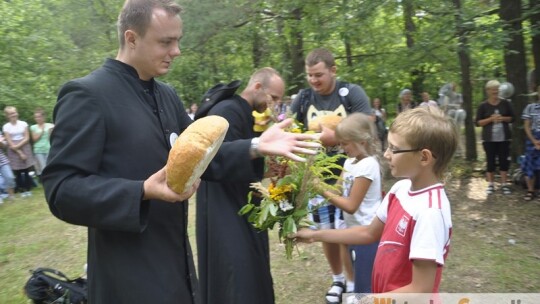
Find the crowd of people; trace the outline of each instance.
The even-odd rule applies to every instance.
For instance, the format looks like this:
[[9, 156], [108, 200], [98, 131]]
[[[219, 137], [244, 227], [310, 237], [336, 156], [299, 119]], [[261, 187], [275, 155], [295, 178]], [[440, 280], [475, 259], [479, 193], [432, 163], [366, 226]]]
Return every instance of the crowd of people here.
[[[275, 303], [267, 232], [257, 231], [246, 218], [237, 213], [248, 201], [251, 183], [263, 180], [265, 172], [265, 156], [281, 156], [296, 161], [304, 161], [300, 155], [315, 154], [322, 144], [329, 155], [344, 154], [339, 180], [325, 179], [323, 183], [337, 185], [338, 192], [322, 187], [311, 201], [313, 226], [290, 236], [301, 242], [321, 242], [331, 275], [329, 287], [321, 297], [328, 304], [341, 303], [344, 292], [369, 293], [402, 292], [430, 293], [438, 291], [450, 241], [452, 225], [450, 203], [445, 191], [444, 174], [459, 145], [455, 114], [461, 109], [462, 98], [454, 88], [439, 102], [432, 100], [428, 92], [422, 92], [422, 102], [417, 104], [410, 89], [400, 91], [396, 119], [387, 127], [388, 114], [379, 98], [370, 99], [360, 85], [338, 80], [334, 55], [325, 48], [313, 49], [305, 58], [306, 87], [290, 98], [284, 97], [286, 85], [279, 72], [269, 66], [254, 71], [242, 92], [216, 104], [207, 114], [223, 116], [230, 124], [222, 145], [199, 181], [183, 193], [176, 193], [167, 186], [164, 167], [173, 142], [192, 122], [197, 103], [186, 111], [173, 88], [157, 79], [168, 72], [173, 61], [181, 54], [179, 42], [183, 35], [181, 8], [173, 0], [126, 0], [118, 18], [119, 47], [116, 58], [106, 59], [102, 67], [83, 77], [69, 81], [60, 90], [53, 125], [45, 123], [44, 111], [35, 111], [36, 126], [19, 121], [16, 109], [10, 106], [4, 110], [9, 122], [3, 127], [7, 157], [0, 156], [0, 165], [7, 159], [22, 193], [28, 193], [28, 169], [34, 165], [42, 177], [46, 198], [52, 213], [65, 222], [88, 227], [88, 299], [90, 303]], [[513, 119], [512, 107], [497, 97], [498, 82], [486, 84], [487, 99], [478, 109], [475, 122], [482, 127], [487, 160], [488, 192], [494, 192], [494, 165], [500, 166], [503, 193], [508, 194], [507, 179], [508, 125]], [[532, 181], [540, 166], [538, 148], [540, 144], [540, 108], [531, 105], [522, 116], [529, 121], [528, 175]], [[319, 135], [285, 132], [294, 117], [306, 128], [324, 114], [342, 116], [336, 128], [322, 127]], [[197, 278], [187, 230], [188, 199], [196, 193]], [[383, 183], [385, 165], [394, 177], [400, 178], [385, 195]], [[29, 140], [35, 142], [31, 153]]]
[[[35, 124], [29, 126], [28, 123], [19, 119], [19, 114], [16, 107], [12, 106], [8, 106], [4, 108], [4, 114], [7, 122], [2, 127], [2, 132], [0, 132], [0, 204], [5, 200], [13, 201], [16, 197], [16, 193], [20, 193], [21, 198], [32, 196], [32, 188], [38, 185], [41, 175], [42, 169], [44, 168], [50, 147], [49, 137], [54, 126], [52, 123], [47, 123], [44, 109], [38, 108], [34, 111], [34, 116]], [[36, 177], [37, 181], [33, 178]]]

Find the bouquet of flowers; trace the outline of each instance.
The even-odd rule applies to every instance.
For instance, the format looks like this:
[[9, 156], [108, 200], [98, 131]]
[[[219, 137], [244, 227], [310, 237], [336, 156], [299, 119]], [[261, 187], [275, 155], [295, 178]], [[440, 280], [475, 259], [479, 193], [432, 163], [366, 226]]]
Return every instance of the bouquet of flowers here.
[[[337, 187], [318, 182], [328, 178], [340, 178], [331, 171], [342, 167], [336, 163], [342, 155], [329, 156], [323, 152], [307, 157], [307, 162], [296, 162], [278, 157], [273, 160], [273, 170], [277, 175], [270, 178], [267, 185], [260, 182], [250, 184], [254, 190], [249, 194], [248, 203], [239, 211], [239, 215], [248, 215], [248, 221], [262, 231], [274, 228], [277, 224], [279, 231], [279, 240], [285, 244], [286, 255], [288, 259], [292, 259], [292, 254], [295, 243], [289, 236], [301, 228], [309, 227], [313, 225], [308, 216], [311, 211], [308, 203], [309, 199], [317, 195], [317, 191], [322, 188], [337, 191]], [[260, 204], [251, 201], [255, 190], [261, 198]]]

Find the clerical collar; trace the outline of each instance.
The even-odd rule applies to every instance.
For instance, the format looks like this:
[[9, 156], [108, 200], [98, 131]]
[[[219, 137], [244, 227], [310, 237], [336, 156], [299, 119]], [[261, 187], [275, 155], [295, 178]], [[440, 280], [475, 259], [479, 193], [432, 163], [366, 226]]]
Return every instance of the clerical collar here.
[[153, 78], [148, 81], [143, 80], [139, 79], [139, 81], [143, 87], [145, 91], [146, 93], [147, 91], [150, 95], [154, 96], [154, 80]]

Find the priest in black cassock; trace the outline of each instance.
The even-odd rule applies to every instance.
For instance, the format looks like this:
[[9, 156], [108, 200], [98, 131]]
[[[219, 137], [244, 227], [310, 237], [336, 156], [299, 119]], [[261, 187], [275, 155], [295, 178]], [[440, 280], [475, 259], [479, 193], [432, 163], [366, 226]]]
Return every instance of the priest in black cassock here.
[[[202, 304], [252, 304], [271, 304], [275, 302], [272, 277], [270, 271], [269, 246], [267, 233], [258, 231], [248, 222], [246, 217], [238, 215], [238, 211], [247, 203], [250, 183], [259, 181], [263, 178], [264, 168], [264, 155], [277, 155], [271, 148], [278, 147], [267, 145], [268, 140], [275, 137], [284, 138], [285, 133], [293, 142], [298, 140], [297, 144], [308, 148], [308, 144], [299, 141], [309, 135], [286, 133], [280, 130], [287, 124], [291, 124], [291, 120], [275, 125], [263, 133], [259, 139], [253, 132], [254, 119], [252, 115], [253, 110], [263, 113], [271, 101], [278, 101], [282, 98], [285, 88], [283, 80], [273, 68], [262, 68], [254, 73], [246, 87], [241, 94], [220, 102], [210, 110], [209, 115], [218, 115], [226, 118], [230, 125], [223, 144], [218, 153], [203, 176], [197, 195], [196, 227], [201, 298]], [[295, 148], [284, 156], [299, 160], [293, 153], [305, 149]]]

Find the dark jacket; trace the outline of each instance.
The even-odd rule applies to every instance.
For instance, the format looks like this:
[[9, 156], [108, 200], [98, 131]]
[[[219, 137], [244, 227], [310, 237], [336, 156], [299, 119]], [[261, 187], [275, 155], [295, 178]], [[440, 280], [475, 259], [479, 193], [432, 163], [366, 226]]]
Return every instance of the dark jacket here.
[[108, 59], [103, 66], [85, 77], [68, 82], [61, 89], [54, 112], [55, 127], [51, 137], [51, 147], [48, 163], [42, 175], [46, 196], [50, 209], [55, 216], [67, 222], [88, 227], [88, 261], [89, 303], [95, 304], [148, 303], [196, 303], [195, 295], [198, 289], [187, 231], [188, 202], [171, 203], [160, 201], [142, 201], [143, 181], [165, 165], [171, 145], [170, 139], [179, 134], [191, 123], [174, 89], [158, 81], [150, 82], [155, 98], [142, 86], [135, 69], [116, 60]]
[[270, 269], [269, 248], [267, 232], [258, 231], [248, 222], [246, 217], [238, 215], [238, 211], [247, 203], [250, 183], [262, 180], [264, 169], [263, 157], [252, 160], [249, 154], [249, 145], [254, 135], [252, 128], [254, 122], [251, 105], [239, 96], [222, 101], [212, 108], [208, 115], [222, 115], [229, 123], [229, 128], [223, 144], [219, 152], [203, 175], [203, 180], [197, 192], [197, 246], [201, 296], [201, 304], [242, 304], [247, 303], [274, 304], [273, 282]]

